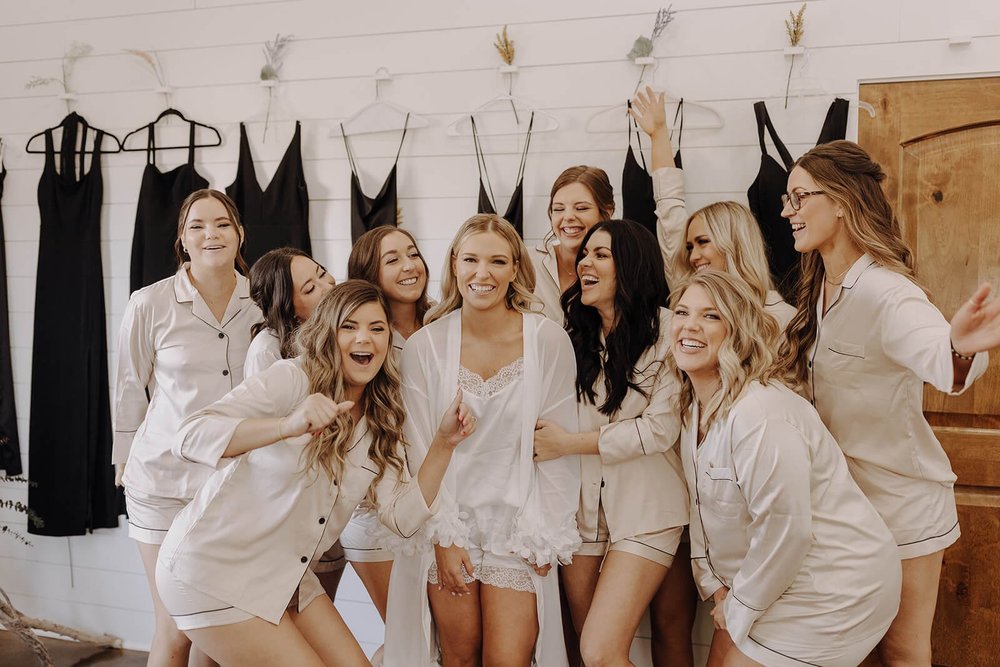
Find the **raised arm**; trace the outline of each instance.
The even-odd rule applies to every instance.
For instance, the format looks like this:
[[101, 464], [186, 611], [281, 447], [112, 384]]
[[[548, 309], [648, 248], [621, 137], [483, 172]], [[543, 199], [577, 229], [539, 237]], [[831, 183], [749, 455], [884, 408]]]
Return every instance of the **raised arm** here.
[[640, 91], [632, 101], [630, 113], [637, 123], [650, 137], [652, 145], [652, 174], [654, 197], [656, 204], [657, 226], [656, 234], [663, 259], [668, 284], [673, 286], [680, 277], [673, 269], [678, 254], [685, 251], [687, 213], [685, 202], [683, 171], [675, 167], [669, 129], [666, 122], [665, 103], [665, 94], [655, 92], [648, 86], [645, 91]]

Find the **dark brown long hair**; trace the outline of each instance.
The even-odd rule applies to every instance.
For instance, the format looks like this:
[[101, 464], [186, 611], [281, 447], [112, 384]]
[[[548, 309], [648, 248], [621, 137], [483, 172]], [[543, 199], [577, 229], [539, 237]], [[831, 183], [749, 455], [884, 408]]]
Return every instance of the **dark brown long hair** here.
[[[809, 174], [824, 193], [844, 211], [844, 228], [851, 241], [883, 267], [904, 276], [922, 288], [916, 277], [912, 251], [902, 237], [899, 223], [881, 186], [886, 174], [878, 164], [855, 142], [840, 140], [814, 147], [794, 163]], [[818, 322], [815, 309], [824, 280], [825, 272], [821, 256], [816, 249], [801, 255], [802, 273], [797, 289], [797, 313], [787, 326], [785, 339], [778, 353], [783, 373], [804, 388], [808, 380], [807, 352], [816, 340]]]
[[249, 273], [250, 295], [263, 314], [265, 321], [254, 324], [251, 328], [251, 337], [255, 336], [264, 329], [272, 329], [279, 340], [281, 357], [285, 359], [294, 356], [293, 341], [294, 335], [300, 323], [295, 315], [294, 296], [294, 283], [290, 268], [293, 258], [298, 256], [310, 258], [308, 254], [298, 248], [282, 247], [267, 252], [255, 262]]
[[240, 221], [240, 216], [236, 204], [224, 193], [215, 189], [204, 188], [193, 192], [185, 198], [180, 207], [177, 230], [174, 248], [178, 263], [178, 269], [189, 258], [183, 248], [182, 239], [186, 219], [193, 204], [198, 201], [205, 198], [212, 198], [222, 203], [230, 218], [236, 226], [240, 240], [240, 244], [235, 261], [235, 267], [244, 275], [249, 275], [249, 269], [243, 256], [242, 252], [245, 242], [245, 231]]
[[427, 294], [427, 284], [429, 280], [429, 273], [426, 261], [420, 252], [419, 247], [414, 237], [406, 230], [394, 226], [383, 225], [374, 228], [366, 232], [356, 240], [352, 248], [348, 261], [348, 278], [365, 280], [375, 285], [381, 286], [379, 279], [381, 267], [381, 241], [392, 233], [398, 232], [403, 234], [411, 240], [424, 267], [425, 275], [425, 284], [421, 295], [416, 304], [416, 314], [419, 322], [423, 322], [424, 317], [431, 306], [430, 300]]

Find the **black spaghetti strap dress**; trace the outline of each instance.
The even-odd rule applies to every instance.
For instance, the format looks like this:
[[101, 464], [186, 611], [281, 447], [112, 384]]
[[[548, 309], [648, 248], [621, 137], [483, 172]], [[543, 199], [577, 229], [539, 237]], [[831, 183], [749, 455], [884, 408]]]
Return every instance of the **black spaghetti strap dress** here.
[[[788, 173], [794, 162], [789, 152], [778, 136], [772, 124], [764, 102], [760, 101], [754, 104], [760, 148], [762, 154], [758, 175], [748, 191], [749, 207], [756, 217], [764, 239], [775, 287], [789, 303], [794, 304], [796, 287], [800, 274], [800, 255], [795, 249], [790, 225], [781, 215], [782, 208], [781, 195], [786, 193]], [[845, 137], [846, 131], [849, 102], [837, 97], [830, 106], [817, 145]], [[782, 160], [782, 165], [768, 154], [764, 136], [765, 127]]]
[[[623, 208], [622, 217], [640, 224], [656, 236], [657, 219], [655, 210], [656, 204], [653, 190], [652, 177], [647, 168], [641, 146], [641, 133], [630, 113], [628, 117], [629, 133], [629, 143], [622, 174], [622, 194]], [[679, 102], [674, 119], [674, 124], [680, 119], [677, 143], [678, 148], [674, 156], [674, 165], [678, 168], [682, 167], [680, 145], [683, 129], [683, 99]], [[632, 145], [633, 129], [639, 150], [638, 151], [642, 164], [637, 161]]]
[[268, 186], [262, 190], [256, 175], [245, 125], [240, 123], [240, 148], [236, 179], [225, 191], [236, 204], [246, 233], [243, 254], [249, 266], [271, 249], [290, 246], [311, 254], [311, 240], [309, 230], [309, 200], [302, 159], [301, 144], [301, 126], [297, 120], [293, 136]]
[[[0, 470], [4, 470], [8, 476], [20, 475], [22, 471], [14, 394], [8, 312], [5, 246], [2, 213], [0, 213]], [[0, 198], [2, 198], [4, 181], [7, 173], [4, 165], [0, 162]]]
[[380, 226], [398, 226], [399, 213], [396, 182], [398, 161], [405, 138], [410, 114], [407, 114], [404, 123], [404, 127], [394, 163], [381, 189], [374, 198], [367, 197], [361, 188], [356, 166], [346, 133], [342, 124], [341, 129], [351, 170], [351, 229], [352, 243], [366, 232]]
[[[505, 212], [502, 217], [512, 225], [520, 237], [524, 237], [523, 216], [523, 175], [531, 137], [533, 125], [534, 112], [530, 117], [523, 150], [516, 179], [516, 184]], [[482, 150], [474, 117], [472, 117], [471, 122], [479, 176], [478, 213], [496, 215], [495, 198], [493, 194]]]
[[63, 120], [59, 172], [51, 129], [45, 132], [45, 165], [37, 188], [41, 220], [35, 306], [29, 444], [29, 506], [45, 523], [41, 526], [28, 525], [29, 533], [52, 536], [82, 535], [88, 530], [117, 526], [124, 499], [114, 484], [114, 469], [111, 462], [112, 436], [109, 401], [105, 311], [100, 232], [100, 217], [103, 194], [101, 163], [102, 131], [97, 131], [90, 169], [84, 174], [84, 156], [81, 152], [78, 179], [74, 161], [78, 124], [82, 129], [82, 146], [86, 146], [87, 122], [74, 113]]
[[167, 172], [161, 172], [156, 165], [155, 129], [152, 123], [147, 128], [147, 165], [144, 169], [137, 206], [135, 227], [133, 236], [130, 273], [130, 293], [175, 274], [179, 265], [174, 250], [181, 204], [188, 195], [196, 190], [209, 187], [208, 181], [197, 173], [194, 164], [195, 138], [195, 124], [191, 121], [187, 162]]

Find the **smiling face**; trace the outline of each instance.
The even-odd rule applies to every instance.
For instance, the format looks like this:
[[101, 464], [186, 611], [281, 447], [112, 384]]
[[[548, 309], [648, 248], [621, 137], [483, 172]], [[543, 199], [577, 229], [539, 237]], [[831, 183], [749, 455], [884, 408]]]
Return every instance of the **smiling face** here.
[[698, 214], [690, 222], [687, 233], [686, 245], [690, 266], [694, 272], [710, 269], [725, 271], [727, 266], [725, 257], [719, 250], [712, 237], [705, 219]]
[[550, 206], [550, 220], [553, 233], [562, 245], [575, 254], [578, 250], [588, 230], [603, 219], [605, 215], [595, 201], [593, 194], [583, 183], [575, 182], [563, 186], [553, 195]]
[[321, 266], [309, 257], [297, 255], [290, 260], [289, 270], [293, 284], [293, 304], [296, 317], [301, 323], [308, 319], [321, 299], [336, 283], [335, 279]]
[[232, 268], [241, 244], [241, 233], [237, 225], [222, 202], [213, 197], [203, 197], [192, 203], [186, 216], [181, 237], [182, 246], [190, 258], [192, 267], [211, 269], [226, 267]]
[[413, 304], [419, 301], [424, 292], [427, 282], [427, 273], [425, 264], [414, 242], [406, 234], [397, 231], [389, 234], [381, 240], [379, 251], [379, 285], [390, 302]]
[[617, 289], [616, 269], [612, 249], [612, 240], [610, 234], [602, 228], [594, 233], [588, 240], [584, 248], [582, 257], [577, 265], [577, 271], [581, 287], [581, 302], [611, 316], [609, 319], [613, 321], [613, 314]]
[[390, 342], [388, 319], [384, 310], [377, 301], [370, 301], [359, 306], [339, 325], [337, 332], [337, 342], [341, 357], [341, 366], [348, 395], [357, 395], [378, 373], [386, 357]]
[[[801, 253], [818, 250], [824, 255], [845, 243], [851, 244], [843, 218], [843, 209], [830, 197], [825, 194], [812, 194], [802, 197], [799, 211], [795, 211], [790, 203], [786, 203], [782, 211], [782, 216], [788, 219], [791, 225], [795, 249]], [[823, 190], [808, 172], [797, 165], [789, 175], [787, 187], [789, 192], [805, 193]]]
[[504, 238], [493, 232], [488, 231], [470, 234], [457, 249], [452, 268], [456, 279], [458, 289], [463, 299], [463, 307], [467, 306], [479, 310], [490, 310], [497, 307], [508, 308], [506, 298], [510, 284], [516, 275], [517, 266], [513, 259], [511, 247]]
[[678, 368], [694, 379], [701, 377], [712, 377], [718, 374], [719, 351], [727, 335], [727, 327], [709, 293], [699, 285], [691, 285], [681, 296], [675, 307], [670, 326], [670, 336], [671, 348]]

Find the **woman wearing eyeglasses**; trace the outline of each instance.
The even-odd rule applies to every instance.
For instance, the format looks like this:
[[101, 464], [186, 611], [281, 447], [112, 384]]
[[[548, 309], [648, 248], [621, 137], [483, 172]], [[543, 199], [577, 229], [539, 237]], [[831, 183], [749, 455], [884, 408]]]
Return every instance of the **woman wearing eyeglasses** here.
[[990, 299], [990, 285], [981, 285], [948, 323], [916, 280], [913, 253], [900, 236], [899, 224], [880, 185], [886, 174], [858, 145], [847, 141], [836, 141], [816, 147], [800, 157], [790, 174], [782, 214], [792, 226], [795, 248], [804, 256], [797, 311], [787, 329], [780, 356], [783, 369], [797, 379], [846, 455], [851, 474], [892, 531], [902, 560], [903, 583], [899, 612], [878, 649], [885, 664], [931, 664], [930, 636], [944, 550], [960, 537], [954, 489], [955, 473], [921, 410], [924, 381], [949, 394], [960, 394], [987, 369], [987, 350], [1000, 346], [1000, 299]]

